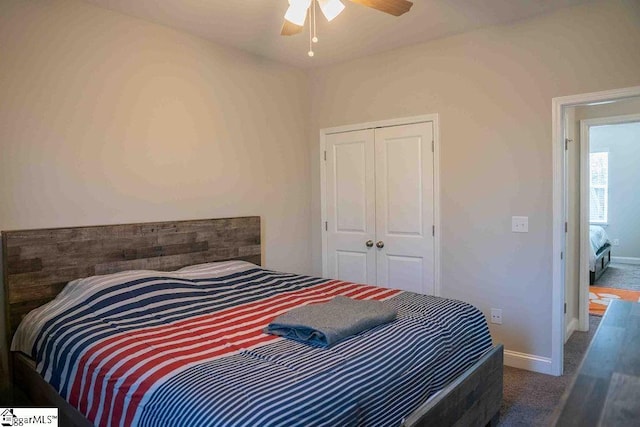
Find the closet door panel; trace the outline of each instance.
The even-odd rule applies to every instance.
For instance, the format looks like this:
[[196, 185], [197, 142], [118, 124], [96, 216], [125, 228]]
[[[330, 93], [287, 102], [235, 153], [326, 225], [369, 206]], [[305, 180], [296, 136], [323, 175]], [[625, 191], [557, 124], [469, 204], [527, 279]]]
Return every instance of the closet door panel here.
[[375, 238], [375, 202], [374, 153], [374, 132], [370, 130], [359, 131], [328, 135], [326, 139], [327, 158], [326, 162], [327, 232], [327, 264], [329, 277], [359, 283], [376, 284], [376, 254], [373, 248], [367, 246], [367, 242]]
[[387, 200], [381, 200], [379, 207], [386, 218], [385, 235], [422, 235], [422, 181], [424, 172], [422, 167], [421, 144], [421, 137], [409, 137], [407, 138], [388, 138], [383, 145], [385, 160], [380, 162], [386, 164], [385, 170], [381, 172], [381, 181], [385, 188], [384, 194], [380, 195]]
[[432, 150], [433, 130], [432, 123], [421, 123], [416, 124], [375, 129], [376, 216], [376, 241], [383, 247], [376, 247], [377, 261], [377, 285], [396, 288], [429, 294], [433, 294], [434, 256], [434, 240], [432, 235], [433, 215], [433, 154]]
[[356, 283], [368, 283], [369, 278], [367, 273], [372, 264], [367, 259], [367, 254], [362, 252], [353, 252], [341, 250], [336, 250], [335, 254], [336, 258], [335, 263], [335, 274], [333, 278]]
[[424, 259], [420, 257], [386, 255], [384, 259], [388, 262], [386, 267], [387, 271], [388, 283], [386, 286], [420, 293], [424, 293], [423, 285], [424, 279], [423, 275], [425, 270], [424, 265]]

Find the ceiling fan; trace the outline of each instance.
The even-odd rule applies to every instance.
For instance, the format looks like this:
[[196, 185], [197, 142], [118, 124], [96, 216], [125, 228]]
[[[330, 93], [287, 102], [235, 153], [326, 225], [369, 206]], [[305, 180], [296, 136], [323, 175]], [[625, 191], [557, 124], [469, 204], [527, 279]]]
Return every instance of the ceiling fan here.
[[[282, 28], [281, 35], [287, 36], [298, 34], [302, 32], [308, 15], [310, 19], [310, 45], [309, 56], [314, 56], [311, 44], [317, 42], [318, 40], [315, 34], [315, 14], [316, 6], [318, 6], [328, 21], [331, 21], [343, 11], [345, 7], [343, 3], [339, 0], [289, 0], [289, 7], [285, 14]], [[351, 1], [395, 16], [399, 16], [409, 11], [413, 5], [412, 1], [402, 0], [351, 0]]]

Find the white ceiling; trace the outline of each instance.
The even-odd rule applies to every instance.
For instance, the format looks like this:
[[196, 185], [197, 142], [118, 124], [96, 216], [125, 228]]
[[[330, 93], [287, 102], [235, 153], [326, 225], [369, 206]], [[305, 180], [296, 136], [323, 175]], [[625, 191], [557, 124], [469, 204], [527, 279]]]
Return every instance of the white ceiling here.
[[284, 14], [288, 6], [287, 0], [85, 0], [97, 5], [187, 32], [213, 41], [298, 67], [307, 68], [327, 65], [471, 30], [490, 25], [510, 22], [545, 13], [564, 7], [587, 2], [590, 0], [413, 0], [414, 4], [412, 10], [399, 18], [344, 0], [346, 10], [329, 24], [322, 15], [318, 13], [317, 22], [319, 43], [313, 47], [316, 53], [313, 59], [307, 56], [309, 36], [307, 31], [299, 35], [285, 37], [279, 35]]

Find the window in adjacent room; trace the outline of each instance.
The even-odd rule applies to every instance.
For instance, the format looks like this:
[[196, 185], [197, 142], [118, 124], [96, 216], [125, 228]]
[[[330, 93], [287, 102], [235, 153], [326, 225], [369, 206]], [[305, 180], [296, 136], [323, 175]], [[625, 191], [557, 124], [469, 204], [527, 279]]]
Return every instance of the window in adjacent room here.
[[608, 152], [592, 152], [590, 155], [590, 223], [607, 223], [608, 219]]

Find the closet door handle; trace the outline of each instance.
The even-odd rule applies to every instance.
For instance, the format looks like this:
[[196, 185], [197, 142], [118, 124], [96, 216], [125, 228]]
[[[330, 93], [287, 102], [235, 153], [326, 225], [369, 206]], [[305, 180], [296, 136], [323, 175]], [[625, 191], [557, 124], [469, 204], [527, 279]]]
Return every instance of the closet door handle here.
[[384, 243], [383, 241], [379, 241], [376, 243], [376, 247], [381, 249], [382, 248], [384, 247]]
[[373, 240], [369, 240], [365, 243], [366, 247], [370, 248], [373, 247], [374, 243]]

